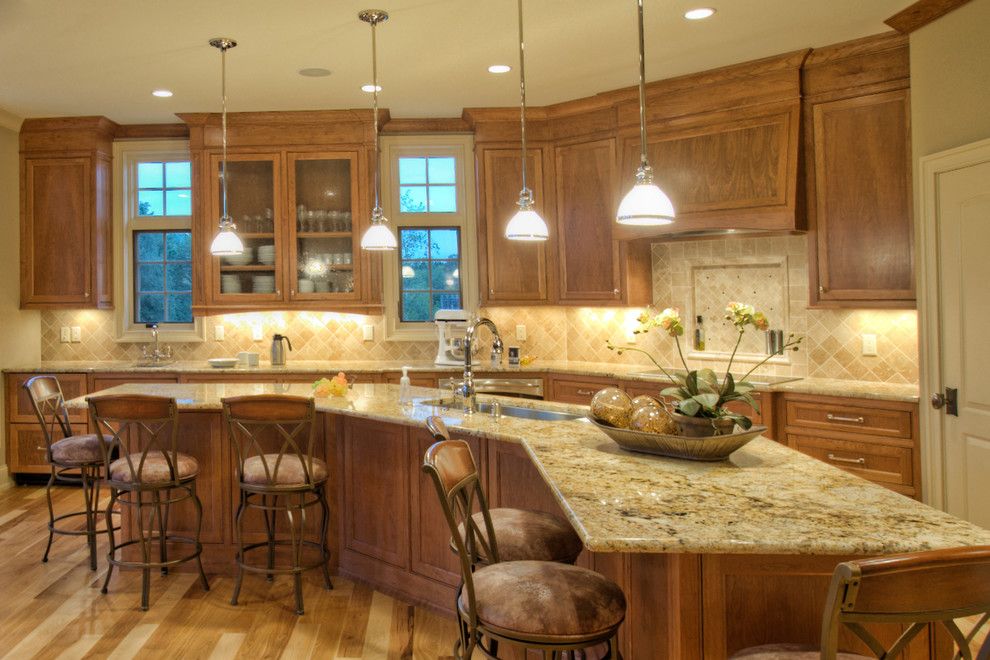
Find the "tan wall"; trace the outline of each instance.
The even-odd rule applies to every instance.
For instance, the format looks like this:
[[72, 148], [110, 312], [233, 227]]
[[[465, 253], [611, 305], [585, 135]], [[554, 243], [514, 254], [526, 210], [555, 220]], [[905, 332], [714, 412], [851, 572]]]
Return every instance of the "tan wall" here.
[[[22, 364], [27, 361], [41, 359], [40, 313], [36, 311], [25, 311], [19, 310], [19, 204], [18, 133], [6, 127], [7, 121], [0, 128], [0, 236], [5, 237], [0, 243], [0, 369]], [[6, 483], [5, 438], [0, 444], [0, 484]], [[3, 413], [0, 413], [0, 429], [4, 428]]]
[[910, 35], [911, 73], [912, 138], [915, 161], [920, 157], [990, 137], [990, 9], [990, 0], [974, 0]]

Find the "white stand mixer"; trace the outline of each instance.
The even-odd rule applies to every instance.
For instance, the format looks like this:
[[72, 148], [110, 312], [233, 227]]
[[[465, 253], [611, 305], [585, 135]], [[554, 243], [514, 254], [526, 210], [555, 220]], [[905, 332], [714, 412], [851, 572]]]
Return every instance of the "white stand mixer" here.
[[[464, 348], [466, 331], [472, 316], [464, 310], [438, 310], [435, 314], [435, 320], [438, 336], [438, 352], [435, 361], [435, 365], [442, 366], [463, 366], [465, 362]], [[477, 343], [473, 348], [472, 353], [477, 354]], [[472, 363], [475, 363], [475, 355], [472, 355]]]

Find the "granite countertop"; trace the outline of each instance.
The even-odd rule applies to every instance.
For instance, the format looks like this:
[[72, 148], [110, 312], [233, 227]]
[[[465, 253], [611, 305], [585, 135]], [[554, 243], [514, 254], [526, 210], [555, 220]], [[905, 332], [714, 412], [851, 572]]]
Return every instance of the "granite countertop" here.
[[[405, 409], [398, 404], [398, 386], [357, 384], [347, 398], [318, 399], [317, 408], [324, 412], [418, 426], [430, 415], [440, 414], [455, 433], [522, 443], [588, 549], [592, 551], [857, 555], [887, 554], [966, 545], [990, 544], [990, 532], [766, 439], [758, 438], [721, 463], [702, 463], [624, 452], [600, 431], [584, 420], [545, 422], [506, 417], [496, 420], [482, 413], [471, 416], [421, 403], [439, 392], [428, 388], [412, 388], [418, 403]], [[308, 396], [308, 385], [239, 384], [137, 384], [114, 387], [107, 393], [142, 393], [176, 397], [181, 410], [219, 410], [221, 397], [276, 392]], [[513, 400], [514, 405], [583, 413], [586, 407]], [[82, 396], [67, 403], [72, 409], [87, 405]]]
[[[439, 372], [460, 373], [463, 368], [456, 366], [436, 366], [430, 361], [390, 361], [290, 360], [286, 366], [272, 367], [269, 362], [253, 368], [215, 369], [203, 361], [179, 361], [160, 367], [137, 367], [133, 362], [119, 361], [97, 362], [54, 361], [29, 364], [16, 368], [7, 368], [4, 372], [59, 373], [77, 372], [98, 373], [130, 373], [247, 374], [267, 375], [284, 373], [289, 374], [311, 373], [315, 375], [334, 374], [339, 371], [373, 373], [398, 370], [407, 365], [412, 372]], [[917, 402], [919, 398], [918, 384], [897, 384], [863, 381], [817, 378], [804, 378], [794, 381], [757, 387], [758, 391], [785, 392], [909, 402]], [[494, 369], [483, 363], [475, 367], [476, 372], [494, 372], [526, 374], [537, 376], [555, 373], [576, 376], [633, 380], [644, 382], [663, 382], [663, 378], [642, 374], [652, 368], [648, 365], [573, 361], [538, 361], [526, 367], [511, 367], [504, 365]]]

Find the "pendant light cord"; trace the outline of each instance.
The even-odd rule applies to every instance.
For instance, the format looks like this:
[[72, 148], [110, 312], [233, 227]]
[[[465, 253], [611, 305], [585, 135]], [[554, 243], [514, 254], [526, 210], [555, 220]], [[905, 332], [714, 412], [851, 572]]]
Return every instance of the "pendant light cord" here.
[[373, 116], [375, 139], [375, 209], [373, 212], [373, 218], [378, 217], [381, 209], [380, 200], [381, 191], [380, 158], [379, 118], [378, 105], [377, 51], [376, 38], [376, 31], [377, 19], [370, 22], [371, 27], [372, 47], [373, 82]]
[[521, 164], [522, 186], [521, 196], [527, 197], [531, 202], [532, 196], [527, 186], [527, 149], [525, 113], [526, 109], [525, 63], [523, 24], [523, 0], [518, 0], [518, 20], [520, 75], [520, 112], [521, 134]]
[[640, 126], [641, 148], [641, 168], [649, 168], [647, 153], [645, 95], [645, 55], [644, 32], [644, 11], [643, 0], [638, 0], [638, 21], [639, 39], [638, 43], [639, 49], [639, 104]]
[[227, 105], [226, 82], [226, 72], [225, 59], [228, 46], [224, 43], [220, 48], [221, 53], [222, 83], [222, 208], [221, 225], [230, 221], [228, 213], [227, 172]]

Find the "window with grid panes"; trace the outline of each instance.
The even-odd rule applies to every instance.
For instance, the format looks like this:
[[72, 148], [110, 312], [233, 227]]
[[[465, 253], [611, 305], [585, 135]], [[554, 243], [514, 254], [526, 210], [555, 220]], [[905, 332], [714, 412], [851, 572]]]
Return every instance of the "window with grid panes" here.
[[460, 228], [401, 227], [399, 231], [400, 273], [400, 318], [402, 322], [428, 322], [433, 320], [436, 311], [442, 309], [458, 309], [462, 308]]

